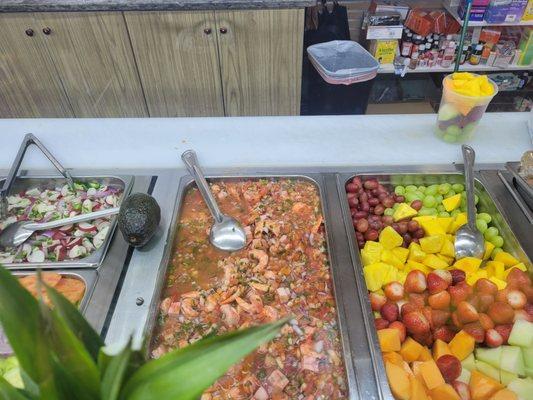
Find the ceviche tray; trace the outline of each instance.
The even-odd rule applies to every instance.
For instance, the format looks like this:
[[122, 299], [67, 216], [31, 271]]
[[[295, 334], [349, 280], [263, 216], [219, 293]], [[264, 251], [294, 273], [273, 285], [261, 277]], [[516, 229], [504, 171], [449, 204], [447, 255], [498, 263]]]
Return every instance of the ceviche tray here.
[[[74, 213], [87, 212], [103, 207], [112, 207], [120, 204], [123, 198], [128, 195], [134, 181], [133, 176], [91, 176], [74, 174], [75, 188], [69, 188], [64, 178], [55, 176], [20, 176], [15, 180], [8, 199], [10, 212], [8, 220], [27, 219], [43, 221], [53, 217], [58, 218], [67, 216], [68, 212]], [[0, 261], [6, 268], [21, 270], [39, 267], [45, 269], [96, 268], [101, 265], [107, 253], [116, 225], [116, 216], [97, 221], [93, 224], [82, 224], [64, 227], [45, 232], [37, 232], [24, 244], [15, 249], [7, 250], [0, 254]]]
[[[330, 170], [296, 168], [291, 171], [275, 169], [265, 171], [241, 170], [236, 173], [209, 171], [206, 178], [221, 201], [223, 211], [240, 214], [241, 210], [225, 203], [225, 196], [231, 196], [231, 182], [262, 183], [270, 188], [281, 182], [300, 182], [316, 190], [309, 195], [317, 196], [316, 203], [301, 202], [316, 206], [314, 215], [302, 217], [302, 225], [315, 220], [320, 214], [324, 221], [313, 240], [320, 237], [324, 242], [324, 273], [330, 273], [332, 299], [325, 290], [321, 294], [332, 307], [324, 319], [336, 328], [330, 333], [337, 336], [344, 391], [334, 393], [318, 392], [328, 398], [373, 399], [393, 399], [388, 383], [368, 297], [368, 291], [362, 271], [362, 264], [350, 208], [347, 199], [346, 184], [356, 177], [374, 177], [386, 186], [392, 186], [398, 179], [410, 176], [437, 182], [446, 180], [461, 181], [462, 166], [451, 165], [447, 167], [429, 165], [414, 167], [371, 167]], [[235, 318], [246, 321], [246, 317], [233, 315], [230, 308], [226, 308], [222, 321], [213, 321], [209, 327], [203, 319], [203, 307], [209, 307], [213, 300], [219, 305], [229, 304], [222, 294], [216, 277], [211, 276], [203, 286], [188, 278], [210, 268], [209, 264], [202, 264], [194, 272], [188, 266], [195, 265], [194, 254], [206, 255], [205, 249], [198, 245], [197, 237], [207, 237], [202, 201], [191, 197], [191, 191], [195, 186], [190, 176], [177, 172], [157, 181], [153, 195], [157, 198], [162, 210], [161, 230], [147, 248], [133, 253], [106, 336], [107, 344], [125, 343], [133, 334], [135, 343], [140, 347], [144, 337], [149, 340], [147, 350], [155, 357], [207, 334], [217, 334], [221, 326]], [[530, 269], [533, 256], [533, 243], [531, 239], [531, 226], [497, 174], [502, 167], [480, 166], [476, 172], [476, 191], [481, 211], [492, 214], [493, 224], [505, 242], [505, 249], [521, 259]], [[224, 293], [237, 301], [241, 309], [257, 305], [249, 292], [265, 290], [262, 277], [256, 279], [246, 271], [254, 271], [260, 263], [260, 253], [244, 256], [237, 259], [225, 258], [220, 265], [221, 272], [229, 264], [235, 264], [242, 274], [236, 278], [236, 284], [252, 279], [254, 290]], [[299, 299], [293, 293], [298, 291], [286, 281], [274, 281], [276, 299], [289, 294], [288, 301]], [[278, 209], [265, 201], [265, 216], [257, 215], [256, 222], [275, 218]], [[284, 233], [254, 237], [255, 227], [251, 231], [251, 240], [281, 238]], [[282, 202], [282, 209], [297, 212], [304, 207]], [[303, 385], [290, 394], [297, 398], [305, 393], [307, 385]], [[270, 288], [262, 295], [261, 307], [269, 304]], [[168, 325], [168, 314], [179, 315], [178, 324]], [[199, 204], [200, 214], [191, 214], [190, 204]], [[209, 389], [215, 399], [224, 384]], [[314, 342], [315, 350], [329, 345], [327, 341]], [[302, 321], [297, 309], [291, 310], [296, 321]], [[282, 188], [291, 194], [296, 188], [282, 184]], [[192, 220], [196, 236], [183, 236], [191, 232]], [[291, 229], [297, 234], [298, 224], [294, 221]], [[249, 363], [256, 365], [259, 359], [251, 357]], [[288, 263], [295, 270], [293, 275], [298, 274], [297, 265]], [[291, 354], [287, 351], [281, 359], [290, 359]], [[276, 228], [260, 226], [263, 232]], [[278, 364], [281, 371], [285, 371], [287, 365]], [[187, 318], [188, 314], [196, 318], [194, 323]], [[201, 332], [198, 337], [193, 336], [196, 328]], [[302, 369], [314, 368], [311, 362]], [[309, 298], [314, 298], [315, 293], [307, 293]], [[260, 368], [258, 374], [260, 380], [263, 373]], [[225, 385], [229, 391], [237, 388]], [[292, 330], [298, 331], [291, 321]], [[191, 286], [185, 294], [186, 284]], [[194, 324], [201, 320], [200, 327]], [[291, 297], [285, 286], [290, 288]], [[193, 257], [189, 264], [188, 257]]]

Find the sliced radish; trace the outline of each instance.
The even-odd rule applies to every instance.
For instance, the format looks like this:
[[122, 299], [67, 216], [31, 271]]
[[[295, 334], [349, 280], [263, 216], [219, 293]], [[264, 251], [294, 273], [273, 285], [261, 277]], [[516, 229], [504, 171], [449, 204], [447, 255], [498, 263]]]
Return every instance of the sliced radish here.
[[33, 188], [27, 191], [26, 191], [25, 195], [28, 196], [35, 197], [39, 197], [41, 194], [41, 190], [40, 192], [37, 188]]
[[73, 224], [69, 224], [58, 228], [60, 232], [66, 233], [70, 232], [74, 229], [74, 225]]
[[80, 223], [78, 225], [79, 230], [80, 230], [84, 232], [90, 232], [95, 231], [97, 230], [95, 226], [92, 224], [84, 222]]
[[106, 226], [94, 236], [93, 241], [95, 248], [100, 248], [104, 242], [107, 236], [107, 234], [109, 230], [109, 226]]
[[80, 237], [73, 239], [69, 241], [66, 245], [67, 249], [71, 249], [74, 247], [82, 244], [82, 238]]
[[91, 241], [87, 238], [83, 238], [82, 244], [86, 249], [89, 253], [90, 252], [96, 249], [95, 248]]
[[82, 204], [82, 212], [88, 213], [92, 212], [93, 203], [92, 202], [90, 199], [85, 199]]
[[68, 257], [72, 259], [78, 258], [87, 254], [87, 250], [82, 246], [76, 245], [68, 251]]
[[73, 232], [72, 236], [79, 238], [84, 237], [86, 233], [78, 229], [77, 229]]
[[110, 195], [105, 198], [105, 201], [108, 205], [115, 206], [116, 204], [117, 199], [115, 195]]
[[60, 191], [62, 196], [66, 196], [70, 193], [70, 189], [68, 185], [64, 185], [61, 189], [61, 191]]
[[67, 252], [66, 248], [63, 246], [58, 246], [54, 249], [54, 253], [57, 261], [62, 261], [66, 258]]
[[89, 188], [87, 191], [87, 196], [92, 196], [96, 195], [97, 191], [95, 188]]
[[61, 246], [61, 241], [59, 240], [53, 240], [51, 244], [47, 246], [48, 251], [54, 251], [57, 247]]
[[37, 248], [34, 248], [32, 252], [28, 255], [27, 254], [27, 259], [29, 262], [33, 262], [37, 263], [40, 262], [44, 262], [45, 258], [45, 253], [41, 250]]

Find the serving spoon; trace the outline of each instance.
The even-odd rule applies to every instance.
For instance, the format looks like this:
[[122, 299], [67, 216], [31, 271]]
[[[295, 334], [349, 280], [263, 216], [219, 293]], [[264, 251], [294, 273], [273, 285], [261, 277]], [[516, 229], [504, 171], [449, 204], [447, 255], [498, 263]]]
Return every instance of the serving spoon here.
[[36, 231], [42, 231], [77, 223], [93, 220], [118, 214], [120, 207], [115, 207], [106, 209], [62, 219], [43, 223], [39, 223], [28, 221], [18, 221], [6, 227], [0, 234], [0, 248], [5, 248], [16, 247], [23, 243]]
[[484, 238], [481, 232], [477, 229], [475, 221], [476, 212], [475, 205], [474, 185], [473, 168], [475, 160], [475, 152], [469, 145], [462, 145], [462, 151], [464, 163], [465, 182], [466, 190], [467, 214], [467, 223], [457, 230], [455, 238], [455, 255], [456, 259], [468, 257], [482, 258], [484, 254]]
[[199, 165], [196, 153], [192, 150], [187, 150], [181, 156], [189, 172], [193, 177], [199, 190], [211, 213], [214, 219], [214, 222], [210, 230], [209, 239], [212, 245], [221, 250], [226, 251], [236, 251], [244, 248], [246, 241], [246, 235], [241, 225], [238, 221], [231, 217], [222, 213], [219, 208], [214, 197], [211, 192], [203, 173]]

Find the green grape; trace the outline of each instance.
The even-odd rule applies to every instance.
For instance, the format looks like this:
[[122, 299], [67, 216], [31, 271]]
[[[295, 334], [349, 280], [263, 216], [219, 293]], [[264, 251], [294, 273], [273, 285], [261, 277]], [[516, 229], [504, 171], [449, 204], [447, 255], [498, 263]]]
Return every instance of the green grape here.
[[448, 212], [444, 211], [440, 211], [439, 213], [438, 211], [438, 217], [450, 217], [450, 214]]
[[476, 222], [476, 226], [481, 233], [483, 233], [487, 230], [488, 226], [486, 222], [482, 219], [477, 219]]
[[500, 247], [495, 247], [497, 248], [494, 248], [491, 254], [491, 258], [494, 259], [497, 254], [503, 251], [504, 250]]
[[462, 212], [458, 209], [453, 210], [450, 214], [452, 217], [456, 217], [457, 215], [461, 213]]
[[[410, 204], [411, 203], [415, 200], [417, 200], [419, 199], [417, 195], [413, 192], [408, 192], [405, 194], [405, 198], [406, 202]], [[398, 204], [397, 202], [396, 204]]]
[[422, 185], [418, 187], [417, 190], [422, 193], [425, 193], [427, 188], [425, 188], [427, 187]]
[[492, 220], [492, 218], [490, 214], [486, 213], [482, 213], [478, 214], [477, 218], [483, 219], [487, 224], [491, 222]]
[[432, 215], [431, 210], [431, 209], [424, 207], [422, 207], [418, 212], [418, 216], [427, 216]]
[[490, 241], [490, 239], [498, 235], [499, 233], [498, 229], [494, 227], [488, 227], [484, 234], [485, 239]]
[[392, 208], [386, 208], [384, 211], [384, 215], [388, 216], [392, 216], [394, 213], [394, 209]]
[[423, 199], [423, 206], [429, 208], [431, 208], [435, 206], [436, 204], [436, 200], [434, 196], [428, 195]]
[[443, 195], [447, 193], [448, 193], [451, 188], [451, 185], [448, 183], [444, 183], [440, 185], [439, 184], [438, 192]]
[[459, 183], [457, 183], [452, 185], [452, 189], [457, 193], [460, 193], [464, 191], [464, 185]]
[[444, 196], [444, 198], [448, 198], [454, 196], [456, 194], [455, 191], [451, 190]]
[[476, 195], [474, 195], [474, 199], [475, 201], [473, 202], [477, 205], [479, 201], [479, 197]]
[[504, 239], [500, 236], [492, 236], [489, 241], [497, 248], [499, 248], [503, 247], [504, 241]]
[[437, 206], [437, 210], [440, 214], [440, 212], [445, 212], [446, 210], [444, 206], [445, 205], [440, 204]]
[[417, 187], [413, 185], [409, 185], [405, 186], [405, 191], [408, 192], [415, 192], [417, 189]]
[[400, 203], [395, 203], [392, 208], [394, 209], [392, 210], [395, 210], [399, 207]]
[[425, 193], [427, 195], [431, 195], [433, 196], [437, 194], [438, 192], [438, 185], [431, 185], [427, 187]]
[[464, 199], [466, 199], [466, 192], [463, 191], [461, 194], [461, 198]]
[[443, 197], [441, 194], [439, 194], [435, 196], [435, 198], [437, 202], [437, 204], [441, 204], [444, 198]]
[[400, 195], [404, 195], [405, 193], [405, 187], [403, 186], [396, 186], [394, 189], [395, 194]]
[[424, 194], [424, 193], [418, 190], [414, 192], [418, 197], [421, 201], [423, 199], [425, 195]]

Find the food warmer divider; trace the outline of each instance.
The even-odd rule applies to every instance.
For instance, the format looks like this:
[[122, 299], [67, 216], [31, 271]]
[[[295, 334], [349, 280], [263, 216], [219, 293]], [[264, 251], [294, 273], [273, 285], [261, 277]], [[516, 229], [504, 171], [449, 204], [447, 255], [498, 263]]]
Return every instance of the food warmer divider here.
[[[326, 228], [329, 257], [337, 306], [339, 327], [345, 362], [350, 399], [392, 399], [384, 368], [362, 271], [362, 266], [346, 199], [345, 182], [355, 175], [365, 176], [379, 176], [387, 180], [390, 175], [413, 174], [455, 176], [461, 179], [462, 165], [429, 166], [336, 168], [336, 170], [315, 168], [295, 168], [288, 171], [277, 169], [259, 170], [245, 169], [217, 171], [206, 170], [207, 181], [219, 179], [297, 178], [311, 181], [318, 186]], [[152, 194], [161, 206], [162, 218], [157, 235], [145, 248], [133, 251], [106, 334], [106, 344], [123, 345], [132, 335], [136, 346], [141, 347], [143, 337], [150, 339], [156, 320], [160, 298], [170, 258], [182, 201], [187, 191], [193, 183], [192, 178], [183, 171], [175, 171], [158, 177]], [[483, 207], [494, 215], [498, 227], [504, 236], [507, 248], [528, 264], [532, 273], [531, 264], [528, 260], [533, 259], [533, 246], [531, 225], [511, 193], [498, 175], [505, 168], [501, 165], [477, 165], [475, 174], [477, 194]]]

